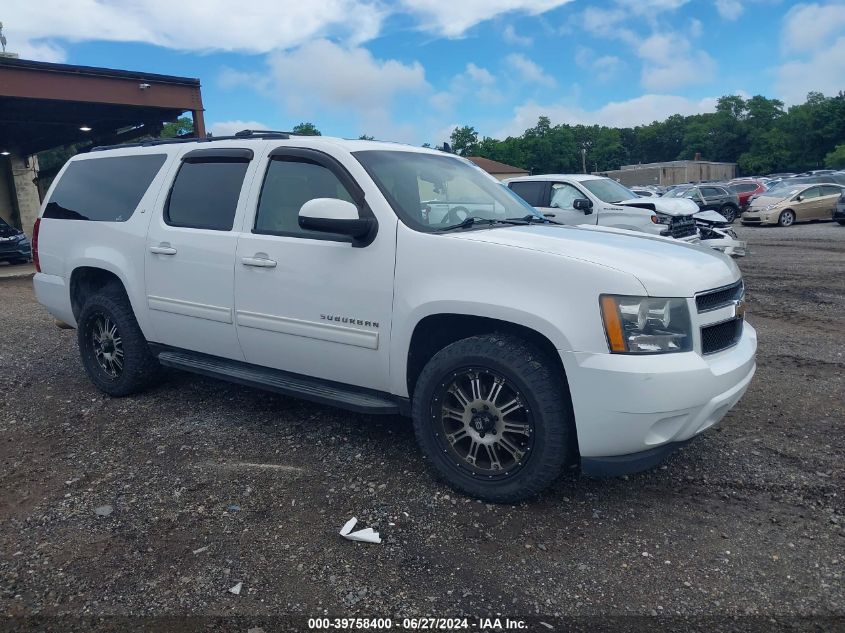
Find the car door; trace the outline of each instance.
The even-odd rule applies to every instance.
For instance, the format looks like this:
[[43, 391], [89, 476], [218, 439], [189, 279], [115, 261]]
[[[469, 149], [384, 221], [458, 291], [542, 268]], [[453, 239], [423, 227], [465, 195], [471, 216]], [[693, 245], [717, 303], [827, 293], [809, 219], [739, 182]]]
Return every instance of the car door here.
[[145, 260], [146, 296], [155, 342], [232, 359], [243, 359], [234, 324], [234, 265], [237, 240], [236, 219], [243, 212], [242, 193], [247, 190], [251, 174], [252, 150], [229, 147], [191, 150], [181, 156], [168, 193], [148, 227]]
[[791, 206], [795, 212], [797, 221], [806, 221], [816, 219], [819, 215], [819, 208], [822, 203], [820, 198], [821, 192], [821, 188], [816, 186], [806, 189], [796, 196]]
[[822, 185], [821, 190], [818, 218], [827, 220], [832, 218], [832, 215], [843, 189], [840, 187], [832, 185]]
[[699, 190], [702, 202], [699, 206], [701, 210], [711, 210], [718, 211], [725, 202], [725, 196], [718, 188], [712, 187], [700, 187]]
[[581, 199], [591, 200], [589, 196], [573, 184], [565, 182], [553, 182], [550, 187], [547, 205], [539, 208], [545, 215], [559, 222], [572, 225], [597, 224], [600, 209], [594, 205], [588, 212], [573, 207], [574, 200]]
[[298, 219], [302, 204], [317, 198], [336, 198], [354, 203], [363, 217], [373, 215], [363, 190], [348, 169], [357, 169], [360, 178], [368, 178], [361, 167], [349, 156], [346, 163], [321, 151], [295, 147], [279, 147], [262, 160], [237, 248], [235, 262], [235, 316], [239, 338], [246, 362], [317, 378], [386, 391], [389, 387], [389, 344], [392, 310], [395, 259], [396, 217], [382, 218], [375, 240], [363, 247], [353, 246], [349, 237], [301, 229]]

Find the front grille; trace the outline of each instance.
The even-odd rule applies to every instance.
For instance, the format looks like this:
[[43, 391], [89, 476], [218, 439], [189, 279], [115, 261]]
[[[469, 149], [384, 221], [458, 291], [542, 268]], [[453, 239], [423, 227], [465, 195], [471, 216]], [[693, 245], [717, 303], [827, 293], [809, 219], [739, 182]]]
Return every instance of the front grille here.
[[721, 308], [731, 304], [735, 301], [740, 300], [744, 294], [744, 285], [742, 280], [731, 285], [702, 293], [696, 296], [696, 304], [699, 313], [705, 312]]
[[677, 239], [692, 236], [697, 233], [697, 229], [694, 218], [691, 216], [681, 216], [679, 217], [673, 217], [670, 222], [668, 232], [671, 237]]
[[702, 353], [706, 355], [715, 353], [726, 349], [736, 344], [742, 335], [744, 320], [740, 317], [720, 323], [701, 328], [702, 349]]

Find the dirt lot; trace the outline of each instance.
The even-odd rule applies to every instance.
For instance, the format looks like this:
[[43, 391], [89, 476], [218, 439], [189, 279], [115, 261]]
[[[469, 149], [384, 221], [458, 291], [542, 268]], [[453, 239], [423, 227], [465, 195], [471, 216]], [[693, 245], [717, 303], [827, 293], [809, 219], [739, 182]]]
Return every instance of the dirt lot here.
[[[539, 500], [517, 506], [492, 506], [462, 497], [433, 480], [417, 450], [407, 420], [357, 415], [176, 372], [151, 393], [124, 399], [104, 398], [86, 379], [76, 352], [75, 332], [58, 330], [35, 302], [29, 279], [0, 279], [0, 482], [0, 609], [10, 615], [246, 616], [234, 630], [261, 625], [267, 633], [308, 616], [538, 616], [560, 629], [560, 616], [660, 615], [640, 620], [649, 629], [676, 616], [737, 616], [768, 616], [783, 622], [792, 616], [845, 616], [845, 381], [845, 227], [828, 224], [776, 229], [737, 229], [751, 244], [751, 254], [740, 262], [749, 287], [750, 321], [759, 332], [758, 373], [745, 397], [723, 422], [654, 471], [621, 479], [589, 480], [570, 473]], [[346, 542], [336, 531], [352, 515], [386, 539], [380, 546]], [[740, 618], [733, 625], [775, 627], [768, 619]], [[98, 517], [95, 508], [113, 506], [110, 516]], [[823, 620], [828, 631], [845, 620]], [[242, 581], [240, 596], [226, 591]], [[261, 620], [282, 614], [294, 620]]]

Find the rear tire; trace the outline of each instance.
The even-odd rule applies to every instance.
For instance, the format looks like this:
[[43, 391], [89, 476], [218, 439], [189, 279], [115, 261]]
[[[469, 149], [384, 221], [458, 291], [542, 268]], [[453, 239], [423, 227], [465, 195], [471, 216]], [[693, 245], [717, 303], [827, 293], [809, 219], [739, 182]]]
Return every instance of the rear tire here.
[[727, 222], [732, 224], [736, 219], [738, 215], [738, 209], [732, 205], [728, 204], [722, 207], [719, 212], [725, 218]]
[[837, 220], [837, 223], [840, 225], [845, 226], [845, 220]]
[[795, 212], [789, 209], [782, 211], [778, 219], [778, 226], [785, 227], [790, 226], [794, 224], [796, 219]]
[[121, 286], [110, 285], [88, 298], [83, 307], [78, 320], [77, 338], [83, 365], [91, 381], [102, 391], [112, 396], [119, 397], [139, 392], [151, 385], [159, 375], [160, 365], [152, 354], [134, 315], [130, 304]]
[[515, 336], [488, 334], [462, 339], [443, 348], [426, 364], [417, 381], [412, 404], [413, 423], [418, 443], [435, 470], [452, 488], [481, 499], [497, 503], [513, 503], [536, 495], [558, 478], [565, 465], [574, 439], [571, 406], [565, 380], [549, 357], [533, 346]]

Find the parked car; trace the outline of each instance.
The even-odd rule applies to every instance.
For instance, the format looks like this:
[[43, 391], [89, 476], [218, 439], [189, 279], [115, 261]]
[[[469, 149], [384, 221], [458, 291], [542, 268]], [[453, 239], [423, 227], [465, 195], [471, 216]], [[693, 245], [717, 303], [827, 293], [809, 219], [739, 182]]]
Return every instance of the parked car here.
[[699, 209], [687, 199], [641, 198], [619, 183], [606, 177], [576, 174], [547, 174], [509, 179], [506, 184], [530, 205], [542, 211], [544, 215], [564, 224], [577, 225], [590, 225], [642, 232], [695, 243], [699, 242], [733, 256], [745, 255], [745, 243], [728, 235], [722, 235], [717, 239], [702, 239], [694, 218]]
[[782, 226], [789, 226], [797, 222], [831, 219], [838, 201], [842, 195], [843, 186], [835, 184], [804, 184], [793, 187], [781, 187], [775, 188], [754, 199], [748, 211], [744, 213], [741, 220], [744, 225], [772, 224]]
[[841, 225], [845, 225], [845, 188], [843, 188], [843, 191], [839, 199], [837, 200], [833, 215], [833, 219]]
[[633, 193], [640, 197], [660, 197], [663, 195], [659, 192], [651, 189], [634, 187], [630, 189]]
[[726, 184], [727, 189], [737, 195], [741, 212], [747, 208], [751, 197], [757, 195], [761, 195], [766, 191], [766, 187], [761, 181], [755, 180], [741, 180], [737, 179]]
[[843, 191], [840, 197], [837, 201], [834, 210], [832, 218], [841, 225], [845, 226], [845, 188], [843, 188]]
[[740, 204], [738, 195], [722, 186], [711, 184], [701, 184], [678, 187], [665, 194], [664, 198], [678, 198], [692, 200], [702, 211], [709, 210], [715, 211], [724, 217], [730, 224], [739, 216]]
[[13, 264], [24, 263], [29, 261], [31, 257], [31, 245], [29, 240], [23, 231], [12, 226], [0, 218], [0, 262], [5, 261]]
[[[744, 285], [734, 261], [713, 250], [623, 231], [555, 225], [467, 160], [434, 150], [377, 142], [250, 132], [234, 138], [184, 142], [153, 142], [91, 151], [71, 158], [49, 188], [35, 231], [35, 295], [53, 316], [75, 328], [83, 366], [95, 386], [111, 396], [125, 396], [147, 388], [163, 365], [370, 414], [411, 414], [417, 441], [432, 467], [455, 488], [493, 502], [514, 502], [544, 490], [570, 463], [588, 474], [618, 474], [645, 469], [719, 421], [742, 397], [755, 371], [756, 333], [744, 320]], [[436, 190], [489, 203], [493, 214], [480, 210], [460, 223], [430, 222], [421, 205]]]

